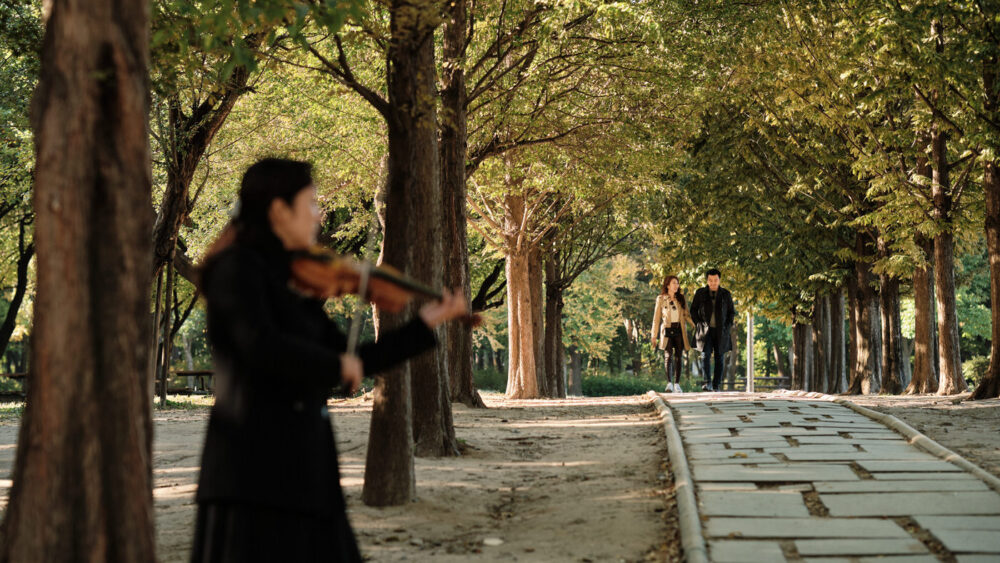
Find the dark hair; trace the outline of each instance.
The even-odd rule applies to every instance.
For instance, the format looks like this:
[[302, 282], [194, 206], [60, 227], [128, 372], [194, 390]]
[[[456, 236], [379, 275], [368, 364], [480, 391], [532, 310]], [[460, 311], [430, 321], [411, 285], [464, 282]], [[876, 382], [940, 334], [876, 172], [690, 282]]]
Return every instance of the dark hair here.
[[280, 248], [281, 244], [270, 225], [269, 212], [273, 200], [280, 198], [291, 205], [299, 192], [312, 184], [311, 163], [275, 158], [265, 158], [249, 167], [243, 177], [239, 194], [238, 212], [208, 249], [196, 274], [196, 285], [202, 287], [217, 255], [237, 241], [255, 248], [273, 247]]
[[706, 278], [713, 275], [718, 276], [721, 278], [721, 271], [715, 268], [710, 268], [706, 273]]
[[678, 287], [677, 291], [675, 295], [675, 299], [680, 303], [682, 307], [686, 308], [686, 302], [682, 291], [680, 286], [679, 277], [672, 275], [667, 275], [665, 278], [661, 287], [661, 295], [668, 295], [669, 284], [673, 280], [678, 280]]
[[307, 162], [276, 158], [264, 158], [248, 168], [243, 177], [239, 194], [239, 212], [233, 220], [237, 233], [237, 238], [245, 242], [256, 243], [273, 235], [268, 214], [273, 201], [279, 198], [291, 205], [299, 192], [312, 184], [312, 165]]

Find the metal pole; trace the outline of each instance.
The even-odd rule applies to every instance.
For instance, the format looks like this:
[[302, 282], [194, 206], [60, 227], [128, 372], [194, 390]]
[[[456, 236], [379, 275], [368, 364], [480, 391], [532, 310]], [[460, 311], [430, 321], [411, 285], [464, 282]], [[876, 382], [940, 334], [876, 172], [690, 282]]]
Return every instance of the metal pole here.
[[746, 389], [748, 393], [754, 393], [754, 318], [752, 312], [747, 312], [747, 334], [746, 357], [747, 374]]

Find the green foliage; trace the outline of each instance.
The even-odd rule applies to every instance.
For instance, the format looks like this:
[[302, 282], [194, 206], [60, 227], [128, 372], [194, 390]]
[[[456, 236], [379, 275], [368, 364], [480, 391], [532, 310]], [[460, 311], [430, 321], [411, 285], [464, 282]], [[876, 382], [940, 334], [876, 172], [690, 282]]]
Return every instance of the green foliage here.
[[473, 374], [474, 381], [476, 388], [484, 390], [503, 392], [506, 390], [507, 380], [507, 373], [489, 369], [484, 370], [475, 370]]
[[984, 378], [989, 368], [990, 358], [986, 356], [975, 356], [962, 363], [962, 373], [965, 378], [970, 379], [977, 385]]
[[622, 375], [612, 375], [591, 370], [584, 372], [582, 379], [583, 396], [606, 396], [639, 395], [643, 394], [650, 390], [661, 391], [664, 387], [666, 381], [649, 377], [637, 377]]
[[0, 394], [8, 394], [23, 393], [23, 383], [19, 380], [6, 377], [0, 377]]

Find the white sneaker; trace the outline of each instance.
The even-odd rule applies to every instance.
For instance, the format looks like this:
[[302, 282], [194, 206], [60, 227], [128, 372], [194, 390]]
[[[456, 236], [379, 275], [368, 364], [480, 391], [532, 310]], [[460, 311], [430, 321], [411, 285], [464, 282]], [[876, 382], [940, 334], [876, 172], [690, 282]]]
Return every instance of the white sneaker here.
[[672, 382], [668, 382], [668, 383], [665, 390], [666, 392], [670, 393], [674, 392], [673, 384]]
[[675, 392], [678, 393], [682, 393], [684, 392], [679, 383], [676, 383], [675, 386]]

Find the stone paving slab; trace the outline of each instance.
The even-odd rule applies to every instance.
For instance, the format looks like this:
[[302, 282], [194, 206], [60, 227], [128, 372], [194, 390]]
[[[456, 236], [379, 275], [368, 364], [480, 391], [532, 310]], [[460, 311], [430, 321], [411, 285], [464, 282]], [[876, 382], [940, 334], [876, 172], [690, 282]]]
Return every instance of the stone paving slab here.
[[738, 518], [718, 517], [709, 519], [705, 527], [708, 537], [728, 537], [734, 534], [747, 538], [911, 538], [909, 534], [891, 520], [879, 519], [837, 519], [810, 517], [802, 518]]
[[994, 553], [1000, 556], [1000, 533], [994, 530], [965, 530], [933, 529], [932, 533], [938, 538], [947, 549], [955, 553], [967, 552], [984, 553]]
[[927, 529], [981, 530], [995, 530], [1000, 531], [1000, 516], [917, 516], [915, 519], [919, 525]]
[[861, 467], [870, 472], [905, 472], [909, 473], [925, 471], [930, 472], [963, 472], [960, 468], [946, 461], [933, 459], [927, 459], [929, 460], [899, 461], [865, 460], [858, 462]]
[[778, 542], [727, 540], [711, 541], [709, 547], [710, 560], [715, 563], [746, 563], [750, 561], [757, 563], [785, 563], [786, 559]]
[[874, 462], [883, 462], [896, 464], [891, 467], [895, 468], [897, 464], [902, 470], [908, 465], [915, 463], [933, 463], [932, 470], [939, 470], [943, 466], [935, 465], [939, 462], [954, 467], [954, 465], [939, 460], [930, 454], [918, 451], [906, 452], [860, 452], [856, 451], [852, 453], [828, 452], [801, 452], [789, 451], [784, 454], [791, 461], [856, 461], [868, 471], [892, 471], [886, 465], [881, 468], [869, 468], [866, 464]]
[[920, 492], [863, 494], [820, 494], [821, 501], [829, 510], [831, 516], [904, 516], [927, 515], [1000, 515], [1000, 494], [990, 492]]
[[929, 553], [923, 543], [912, 538], [904, 539], [857, 539], [850, 541], [839, 541], [834, 539], [800, 540], [795, 541], [796, 548], [800, 556], [815, 556], [836, 555], [859, 556], [899, 555], [922, 554]]
[[839, 404], [823, 401], [738, 399], [736, 394], [722, 401], [692, 396], [664, 396], [673, 409], [691, 469], [711, 561], [784, 561], [783, 547], [796, 560], [828, 563], [878, 561], [882, 563], [938, 561], [921, 540], [893, 519], [909, 516], [953, 553], [947, 557], [963, 562], [1000, 561], [1000, 496], [975, 476], [908, 443], [908, 438]]
[[700, 511], [703, 516], [710, 516], [807, 517], [809, 513], [799, 492], [795, 491], [704, 491], [699, 496]]
[[911, 480], [971, 480], [980, 481], [974, 475], [964, 472], [953, 466], [956, 471], [950, 472], [889, 472], [887, 473], [873, 472], [872, 475], [875, 480], [898, 480], [902, 481]]
[[765, 467], [710, 467], [704, 466], [692, 469], [693, 474], [696, 481], [742, 481], [765, 482], [811, 482], [815, 480], [832, 481], [852, 481], [860, 479], [847, 465], [786, 465], [769, 465]]
[[814, 482], [815, 491], [822, 493], [851, 493], [874, 492], [926, 492], [949, 491], [988, 491], [989, 487], [983, 482], [977, 479], [956, 480], [911, 480], [907, 481], [893, 480], [864, 480], [853, 482]]
[[927, 555], [910, 555], [888, 556], [860, 557], [840, 558], [842, 557], [804, 558], [805, 563], [936, 563], [939, 561], [937, 557], [928, 553]]

